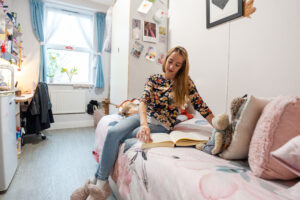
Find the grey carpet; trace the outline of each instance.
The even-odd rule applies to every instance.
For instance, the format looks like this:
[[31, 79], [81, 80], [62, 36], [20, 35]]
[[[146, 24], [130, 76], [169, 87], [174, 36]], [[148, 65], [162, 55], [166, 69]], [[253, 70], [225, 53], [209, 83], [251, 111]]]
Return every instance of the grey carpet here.
[[[96, 169], [96, 162], [92, 156], [92, 152], [94, 144], [94, 128], [77, 128], [75, 129], [70, 129], [47, 131], [45, 135], [47, 136], [47, 140], [41, 140], [40, 136], [32, 135], [24, 138], [25, 144], [23, 147], [21, 157], [19, 160], [19, 165], [15, 175], [9, 188], [4, 194], [0, 194], [0, 199], [3, 200], [66, 200], [70, 199], [70, 194], [77, 188], [84, 184], [85, 180], [93, 177]], [[112, 196], [108, 199], [114, 199]]]

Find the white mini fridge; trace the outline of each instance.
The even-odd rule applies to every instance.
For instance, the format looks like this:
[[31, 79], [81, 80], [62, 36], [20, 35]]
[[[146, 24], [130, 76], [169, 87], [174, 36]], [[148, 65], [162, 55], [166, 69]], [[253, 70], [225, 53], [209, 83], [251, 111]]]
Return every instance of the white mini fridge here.
[[[18, 163], [17, 155], [16, 140], [16, 124], [15, 101], [15, 95], [14, 86], [11, 86], [11, 90], [5, 91], [0, 91], [0, 191], [6, 191], [15, 173]], [[12, 76], [14, 74], [12, 70]], [[12, 79], [12, 85], [13, 83], [13, 77]], [[0, 66], [0, 70], [1, 68], [3, 66]], [[5, 68], [8, 69], [8, 67]]]

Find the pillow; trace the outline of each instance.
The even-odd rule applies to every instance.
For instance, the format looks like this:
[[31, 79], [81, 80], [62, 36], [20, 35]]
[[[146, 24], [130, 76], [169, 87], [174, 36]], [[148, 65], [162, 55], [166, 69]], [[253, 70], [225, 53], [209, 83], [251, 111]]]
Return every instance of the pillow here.
[[250, 167], [254, 175], [267, 179], [278, 179], [287, 180], [291, 179], [296, 178], [296, 175], [286, 168], [280, 164], [271, 156], [270, 152], [276, 150], [286, 143], [291, 139], [300, 134], [300, 100], [298, 97], [286, 96], [280, 96], [271, 101], [265, 108], [258, 122], [251, 141], [249, 152], [249, 159], [248, 159]]
[[230, 146], [224, 151], [219, 156], [225, 159], [246, 159], [248, 156], [250, 142], [257, 122], [265, 105], [271, 100], [263, 98], [258, 98], [251, 95], [247, 100], [240, 108], [236, 116], [240, 116], [236, 124], [232, 138]]
[[300, 177], [300, 135], [295, 137], [278, 149], [272, 152], [271, 151], [271, 156], [279, 163], [284, 167], [285, 167], [293, 173]]

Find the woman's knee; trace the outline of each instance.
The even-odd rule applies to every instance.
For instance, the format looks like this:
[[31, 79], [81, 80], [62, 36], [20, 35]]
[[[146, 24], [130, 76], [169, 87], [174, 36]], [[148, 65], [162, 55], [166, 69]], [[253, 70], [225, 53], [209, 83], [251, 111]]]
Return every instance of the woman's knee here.
[[118, 128], [117, 130], [115, 127], [110, 128], [107, 132], [107, 134], [106, 139], [111, 139], [115, 140], [119, 134]]
[[116, 139], [121, 139], [130, 133], [134, 129], [139, 126], [140, 123], [139, 120], [138, 116], [131, 116], [133, 117], [129, 117], [121, 121], [117, 124], [109, 129], [107, 133], [107, 137], [109, 138]]

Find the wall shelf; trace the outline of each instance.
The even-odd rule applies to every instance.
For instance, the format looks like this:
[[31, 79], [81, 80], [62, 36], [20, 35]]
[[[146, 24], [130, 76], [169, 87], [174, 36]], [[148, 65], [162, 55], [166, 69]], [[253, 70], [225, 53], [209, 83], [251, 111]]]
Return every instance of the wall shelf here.
[[[16, 65], [20, 68], [22, 64], [22, 57], [23, 59], [22, 52], [23, 48], [22, 45], [21, 47], [22, 43], [21, 39], [22, 33], [18, 31], [20, 30], [17, 25], [18, 24], [14, 23], [8, 16], [6, 11], [5, 13], [4, 10], [0, 8], [0, 13], [1, 11], [0, 17], [0, 21], [4, 22], [3, 21], [3, 17], [5, 22], [5, 33], [3, 33], [0, 42], [1, 50], [2, 52], [2, 48], [3, 42], [5, 45], [5, 51], [4, 53], [0, 52], [0, 57], [5, 60], [12, 64]], [[3, 29], [4, 27], [0, 27], [1, 28]]]

